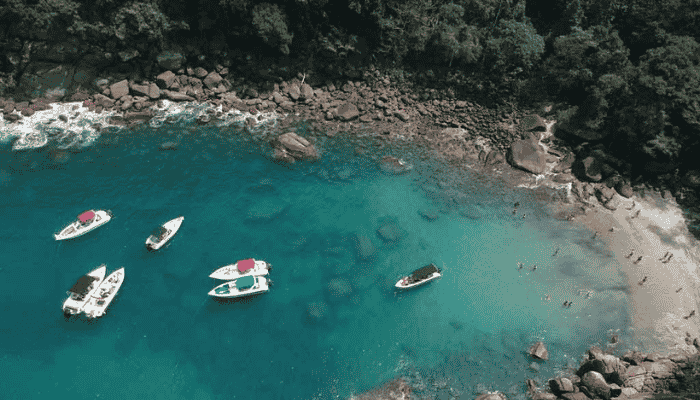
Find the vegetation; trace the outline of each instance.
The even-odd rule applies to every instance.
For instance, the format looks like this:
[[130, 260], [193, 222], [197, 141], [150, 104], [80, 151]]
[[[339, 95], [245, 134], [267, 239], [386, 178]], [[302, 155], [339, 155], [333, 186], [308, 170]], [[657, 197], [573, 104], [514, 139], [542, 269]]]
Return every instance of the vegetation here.
[[700, 0], [457, 0], [198, 0], [6, 0], [0, 3], [0, 46], [5, 50], [0, 60], [0, 72], [13, 71], [30, 41], [66, 41], [71, 37], [113, 53], [139, 50], [136, 60], [153, 63], [159, 51], [177, 49], [191, 60], [235, 55], [243, 66], [247, 55], [268, 60], [306, 60], [306, 66], [334, 72], [371, 66], [395, 72], [398, 77], [448, 82], [452, 85], [510, 100], [517, 97], [526, 106], [537, 88], [544, 88], [549, 99], [560, 104], [558, 117], [564, 130], [574, 140], [587, 140], [592, 132], [620, 158], [641, 166], [651, 160], [677, 167], [688, 166], [700, 143]]

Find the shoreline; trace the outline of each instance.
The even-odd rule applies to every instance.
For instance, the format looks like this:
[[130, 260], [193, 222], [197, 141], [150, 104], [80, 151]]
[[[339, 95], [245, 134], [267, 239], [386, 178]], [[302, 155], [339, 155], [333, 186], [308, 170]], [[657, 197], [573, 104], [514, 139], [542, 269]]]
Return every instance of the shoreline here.
[[[209, 104], [217, 109], [200, 113], [196, 121], [203, 126], [223, 119], [233, 109], [243, 112], [235, 118], [249, 132], [265, 122], [263, 111], [279, 113], [271, 137], [281, 135], [289, 125], [301, 120], [311, 121], [314, 130], [330, 132], [329, 137], [340, 131], [348, 131], [354, 134], [371, 131], [375, 137], [384, 138], [390, 147], [392, 141], [405, 139], [427, 147], [445, 158], [482, 173], [502, 176], [510, 184], [536, 190], [542, 187], [544, 197], [551, 196], [553, 214], [576, 214], [572, 221], [582, 224], [598, 235], [615, 254], [616, 260], [627, 277], [633, 307], [631, 313], [633, 325], [669, 347], [651, 358], [661, 359], [679, 354], [696, 355], [700, 342], [700, 331], [695, 321], [699, 316], [684, 318], [694, 310], [698, 299], [700, 251], [690, 248], [695, 240], [689, 232], [683, 215], [675, 202], [659, 207], [659, 195], [642, 196], [637, 192], [626, 198], [602, 184], [592, 185], [578, 181], [572, 174], [569, 154], [550, 144], [554, 122], [547, 122], [537, 115], [539, 131], [523, 130], [519, 123], [524, 117], [511, 116], [484, 122], [492, 114], [468, 102], [453, 101], [445, 107], [467, 110], [477, 109], [484, 114], [476, 123], [455, 123], [450, 127], [429, 122], [430, 117], [444, 105], [439, 102], [425, 105], [401, 101], [397, 90], [389, 99], [387, 84], [371, 89], [362, 82], [347, 82], [341, 91], [331, 84], [311, 92], [295, 79], [282, 89], [278, 88], [269, 95], [242, 100], [233, 92], [218, 93], [216, 98], [188, 87], [178, 99], [199, 106]], [[127, 82], [127, 93], [117, 99], [110, 99], [113, 89], [90, 95], [81, 92], [70, 97], [75, 101], [82, 97], [83, 107], [70, 111], [80, 113], [90, 111], [103, 118], [107, 126], [123, 125], [126, 130], [139, 123], [149, 123], [162, 103], [151, 96], [132, 96], [128, 94], [141, 91], [137, 83]], [[506, 160], [506, 153], [521, 142], [534, 143], [537, 160], [528, 172], [512, 167]], [[10, 106], [0, 98], [4, 122], [6, 115], [15, 115], [14, 122], [51, 108], [48, 102], [40, 101]], [[377, 100], [373, 108], [384, 117], [370, 116], [371, 112], [361, 113], [355, 105], [367, 96], [353, 96], [364, 89], [372, 91]], [[276, 145], [274, 159], [293, 163], [309, 157], [305, 150], [296, 153], [289, 147]], [[490, 122], [498, 126], [490, 136], [482, 136], [478, 131]], [[632, 249], [644, 258], [637, 264], [624, 257]], [[668, 264], [657, 261], [668, 250], [675, 255]], [[67, 116], [56, 115], [56, 120], [67, 126], [72, 125]], [[174, 104], [184, 104], [175, 99], [180, 95], [166, 94]], [[410, 391], [399, 384], [402, 398]], [[125, 89], [121, 80], [113, 84], [118, 89]], [[389, 111], [384, 105], [393, 103], [396, 111]], [[56, 138], [47, 137], [40, 149]], [[113, 110], [116, 114], [104, 116], [103, 110]], [[98, 131], [106, 127], [92, 124], [91, 128]], [[314, 146], [308, 142], [301, 147], [308, 150]], [[643, 285], [637, 285], [645, 276], [649, 279]], [[202, 96], [191, 97], [186, 93], [193, 92]], [[561, 195], [561, 187], [566, 187], [566, 196]], [[639, 217], [632, 218], [636, 210], [640, 210]], [[547, 188], [554, 187], [554, 196]], [[633, 201], [636, 207], [628, 211]], [[574, 211], [583, 207], [585, 212]], [[398, 109], [400, 103], [406, 107]], [[81, 137], [78, 141], [90, 139]]]

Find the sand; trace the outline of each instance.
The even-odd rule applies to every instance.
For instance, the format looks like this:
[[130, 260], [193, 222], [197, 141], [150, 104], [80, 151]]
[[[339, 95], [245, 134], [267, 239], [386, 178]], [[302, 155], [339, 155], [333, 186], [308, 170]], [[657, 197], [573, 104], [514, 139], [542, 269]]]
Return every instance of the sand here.
[[[679, 206], [672, 200], [665, 200], [656, 194], [637, 195], [630, 199], [621, 198], [621, 205], [613, 212], [599, 205], [588, 209], [584, 215], [575, 216], [574, 221], [584, 224], [612, 249], [621, 268], [628, 278], [628, 293], [631, 298], [631, 321], [634, 327], [636, 340], [644, 344], [640, 350], [657, 351], [663, 355], [685, 352], [691, 354], [698, 353], [694, 346], [686, 344], [686, 336], [692, 339], [700, 337], [700, 308], [698, 302], [700, 251], [697, 240], [690, 234]], [[674, 256], [666, 264], [660, 260], [667, 251]], [[686, 319], [694, 309], [697, 314]], [[634, 263], [639, 256], [643, 257], [639, 263]], [[625, 258], [633, 250], [633, 257]], [[647, 281], [640, 285], [645, 276]]]

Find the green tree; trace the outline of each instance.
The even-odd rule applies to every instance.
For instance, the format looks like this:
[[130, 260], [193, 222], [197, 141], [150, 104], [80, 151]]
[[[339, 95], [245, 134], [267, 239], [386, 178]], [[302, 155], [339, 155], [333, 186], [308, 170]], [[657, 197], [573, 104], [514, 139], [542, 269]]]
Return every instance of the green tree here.
[[527, 71], [538, 63], [544, 51], [544, 40], [535, 30], [531, 23], [527, 20], [520, 22], [513, 20], [501, 20], [494, 32], [492, 37], [486, 42], [485, 51], [487, 55], [485, 61], [487, 65], [499, 73], [502, 73], [519, 69]]
[[293, 35], [288, 32], [286, 17], [282, 10], [275, 4], [263, 3], [255, 6], [252, 10], [252, 24], [256, 31], [258, 36], [261, 37], [266, 44], [276, 47], [285, 55], [289, 55], [289, 46], [292, 41]]

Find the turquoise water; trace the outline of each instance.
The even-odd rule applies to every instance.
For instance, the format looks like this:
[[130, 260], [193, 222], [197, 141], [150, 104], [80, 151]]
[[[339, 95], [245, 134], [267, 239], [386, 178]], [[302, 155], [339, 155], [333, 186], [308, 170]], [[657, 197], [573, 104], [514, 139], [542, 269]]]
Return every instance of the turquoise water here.
[[[200, 127], [184, 121], [155, 128], [144, 126], [132, 132], [108, 130], [92, 146], [75, 153], [48, 148], [13, 153], [6, 146], [0, 157], [0, 236], [3, 255], [0, 276], [3, 317], [1, 328], [0, 391], [5, 399], [126, 399], [320, 399], [345, 398], [400, 375], [410, 380], [422, 398], [433, 398], [445, 390], [468, 395], [484, 390], [499, 390], [521, 399], [525, 378], [544, 380], [576, 364], [588, 345], [607, 342], [606, 332], [614, 328], [629, 333], [626, 294], [618, 289], [626, 282], [601, 244], [571, 224], [551, 219], [528, 189], [511, 189], [494, 179], [432, 160], [406, 143], [394, 149], [367, 140], [363, 153], [343, 135], [317, 139], [323, 157], [317, 162], [281, 166], [267, 159], [270, 148], [236, 127]], [[79, 276], [105, 262], [110, 271], [126, 267], [125, 284], [103, 318], [93, 321], [64, 318], [60, 309], [67, 290]], [[206, 293], [220, 282], [207, 277], [215, 268], [249, 256], [273, 263], [271, 292], [247, 300], [216, 302]], [[111, 209], [114, 219], [91, 234], [71, 241], [55, 242], [52, 235], [86, 208]], [[392, 286], [403, 275], [432, 261], [443, 269], [444, 278], [411, 292], [397, 293]], [[155, 226], [180, 215], [186, 216], [181, 230], [166, 249], [148, 254], [143, 243]], [[403, 157], [417, 167], [401, 177], [384, 174], [376, 162], [384, 153]], [[546, 341], [551, 361], [533, 364], [525, 352], [537, 339]], [[158, 150], [166, 140], [178, 142], [178, 150]], [[376, 232], [384, 226], [395, 235], [387, 242]], [[420, 211], [432, 211], [439, 217], [432, 222], [421, 217]], [[516, 200], [522, 204], [517, 216], [510, 213]], [[578, 294], [580, 288], [593, 291], [590, 299]], [[570, 309], [560, 307], [564, 300], [575, 301]], [[293, 128], [307, 136], [305, 124]], [[527, 266], [518, 272], [517, 262]]]

